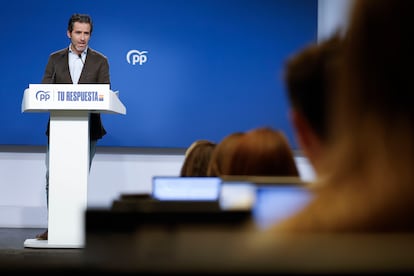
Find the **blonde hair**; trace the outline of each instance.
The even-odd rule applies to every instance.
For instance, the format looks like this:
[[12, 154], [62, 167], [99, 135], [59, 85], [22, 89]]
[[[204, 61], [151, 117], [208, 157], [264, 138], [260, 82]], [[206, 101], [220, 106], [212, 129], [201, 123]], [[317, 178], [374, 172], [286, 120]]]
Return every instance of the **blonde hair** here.
[[184, 161], [180, 172], [180, 176], [207, 176], [207, 171], [211, 155], [216, 145], [215, 143], [207, 140], [197, 140], [190, 145], [186, 151]]

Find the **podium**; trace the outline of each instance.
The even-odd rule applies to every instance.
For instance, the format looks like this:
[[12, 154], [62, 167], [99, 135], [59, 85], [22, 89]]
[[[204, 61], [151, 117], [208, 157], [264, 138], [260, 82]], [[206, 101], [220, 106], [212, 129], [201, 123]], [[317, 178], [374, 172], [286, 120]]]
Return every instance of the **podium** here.
[[49, 151], [49, 189], [48, 222], [48, 240], [26, 239], [24, 243], [24, 247], [41, 248], [83, 248], [85, 240], [85, 225], [84, 218], [87, 207], [87, 192], [89, 173], [89, 119], [90, 113], [126, 114], [126, 108], [119, 99], [117, 94], [110, 90], [109, 84], [31, 84], [24, 92], [22, 104], [22, 112], [50, 112]]

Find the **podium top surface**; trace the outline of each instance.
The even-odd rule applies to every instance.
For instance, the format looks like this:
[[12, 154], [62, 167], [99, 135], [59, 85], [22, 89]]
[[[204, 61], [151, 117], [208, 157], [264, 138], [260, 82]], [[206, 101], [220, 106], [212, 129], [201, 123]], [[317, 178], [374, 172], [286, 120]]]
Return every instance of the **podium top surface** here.
[[77, 110], [104, 113], [126, 114], [126, 109], [125, 107], [118, 97], [117, 94], [110, 90], [109, 84], [30, 84], [24, 93], [21, 110], [24, 112], [45, 112], [59, 110], [73, 110], [73, 111]]

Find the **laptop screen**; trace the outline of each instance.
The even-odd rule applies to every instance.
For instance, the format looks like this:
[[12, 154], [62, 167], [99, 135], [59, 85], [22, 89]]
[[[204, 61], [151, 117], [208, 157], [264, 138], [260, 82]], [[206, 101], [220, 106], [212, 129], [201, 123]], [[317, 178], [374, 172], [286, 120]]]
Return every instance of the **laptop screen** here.
[[273, 186], [258, 186], [256, 190], [256, 201], [253, 210], [253, 216], [256, 224], [259, 228], [264, 229], [294, 214], [306, 206], [310, 201], [312, 197], [310, 191], [306, 188], [302, 186], [288, 185], [281, 185], [280, 184]]
[[264, 229], [295, 213], [305, 206], [311, 199], [311, 193], [304, 182], [298, 177], [237, 176], [226, 176], [222, 178], [222, 190], [220, 198], [220, 204], [223, 209], [231, 209], [243, 207], [247, 208], [252, 207], [252, 215], [256, 225], [260, 228]]
[[218, 200], [220, 189], [221, 179], [217, 177], [190, 177], [168, 176], [153, 176], [152, 193], [153, 198], [158, 200], [183, 201], [214, 201]]

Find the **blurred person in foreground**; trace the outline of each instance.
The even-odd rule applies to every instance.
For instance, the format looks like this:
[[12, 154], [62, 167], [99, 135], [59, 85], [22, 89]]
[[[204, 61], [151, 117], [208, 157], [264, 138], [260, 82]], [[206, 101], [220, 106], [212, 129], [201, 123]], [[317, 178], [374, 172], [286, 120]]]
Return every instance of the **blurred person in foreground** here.
[[340, 49], [342, 45], [342, 38], [337, 34], [326, 40], [308, 45], [288, 59], [285, 66], [285, 74], [284, 78], [286, 85], [286, 89], [290, 104], [290, 108], [289, 113], [292, 124], [295, 130], [295, 136], [301, 149], [312, 165], [317, 175], [319, 170], [320, 161], [325, 153], [325, 149], [327, 145], [327, 122], [330, 118], [328, 111], [330, 104], [329, 99], [335, 92], [335, 82], [337, 79], [338, 73]]
[[414, 222], [411, 218], [414, 212], [414, 203], [412, 199], [414, 192], [414, 99], [412, 91], [412, 73], [409, 69], [414, 62], [413, 50], [414, 46], [414, 30], [411, 23], [414, 12], [414, 1], [368, 0], [354, 1], [349, 28], [345, 36], [339, 79], [339, 84], [331, 102], [332, 119], [329, 124], [329, 143], [321, 169], [322, 175], [314, 189], [314, 197], [309, 205], [296, 214], [274, 226], [272, 231], [300, 232], [410, 232], [414, 230]]

